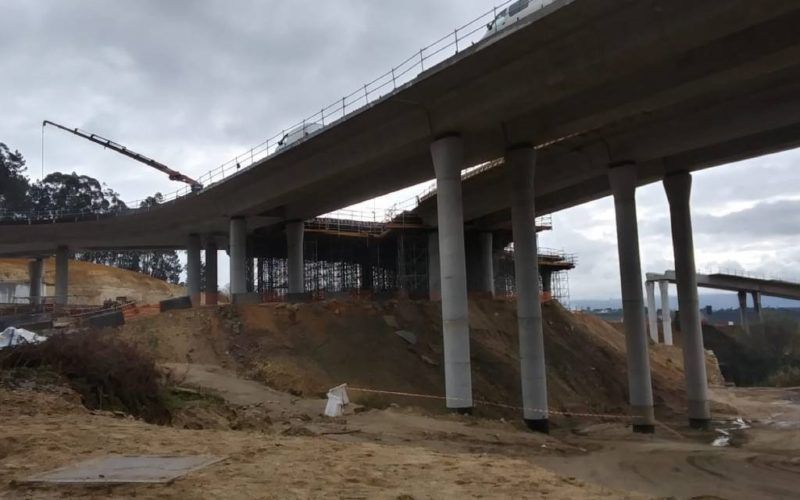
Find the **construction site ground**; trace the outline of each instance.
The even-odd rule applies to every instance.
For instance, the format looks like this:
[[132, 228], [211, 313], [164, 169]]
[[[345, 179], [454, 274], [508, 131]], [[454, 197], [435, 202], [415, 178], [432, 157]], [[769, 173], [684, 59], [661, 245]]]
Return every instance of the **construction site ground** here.
[[[129, 340], [154, 357], [172, 382], [175, 400], [171, 427], [150, 425], [119, 413], [86, 410], [76, 394], [58, 384], [27, 382], [0, 386], [0, 497], [275, 498], [335, 497], [339, 498], [796, 498], [800, 459], [800, 389], [725, 388], [713, 356], [707, 358], [716, 427], [731, 433], [729, 447], [711, 446], [721, 432], [691, 430], [686, 423], [680, 350], [674, 347], [650, 346], [659, 427], [653, 436], [633, 435], [626, 419], [626, 383], [624, 337], [615, 327], [591, 316], [569, 313], [553, 302], [543, 307], [553, 432], [549, 437], [527, 431], [520, 420], [516, 323], [513, 302], [474, 299], [470, 305], [475, 416], [457, 416], [444, 412], [441, 358], [441, 325], [439, 304], [413, 301], [364, 301], [205, 308], [138, 318], [112, 334]], [[215, 454], [226, 460], [166, 485], [99, 487], [32, 486], [23, 480], [31, 475], [98, 455], [129, 454]], [[325, 391], [347, 382], [354, 403], [343, 418], [324, 418]], [[750, 428], [733, 430], [740, 416]]]

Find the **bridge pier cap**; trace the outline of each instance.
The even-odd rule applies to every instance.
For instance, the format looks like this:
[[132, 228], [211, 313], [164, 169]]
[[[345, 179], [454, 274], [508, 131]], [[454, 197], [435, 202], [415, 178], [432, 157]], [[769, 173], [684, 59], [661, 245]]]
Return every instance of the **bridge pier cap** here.
[[631, 410], [634, 417], [633, 430], [640, 433], [653, 433], [655, 428], [652, 387], [642, 287], [641, 261], [640, 261], [635, 193], [637, 186], [637, 171], [636, 164], [632, 162], [624, 162], [610, 166], [608, 173], [610, 186], [614, 197], [621, 286], [628, 369], [628, 381]]

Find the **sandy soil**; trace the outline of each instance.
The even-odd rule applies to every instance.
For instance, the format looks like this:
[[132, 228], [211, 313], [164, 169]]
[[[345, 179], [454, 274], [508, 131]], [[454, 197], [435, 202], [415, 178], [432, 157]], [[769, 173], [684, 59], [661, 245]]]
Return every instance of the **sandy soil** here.
[[[611, 422], [585, 422], [583, 427], [557, 430], [551, 437], [528, 433], [516, 422], [430, 414], [421, 409], [395, 408], [362, 412], [339, 419], [324, 419], [320, 414], [325, 402], [281, 394], [216, 367], [172, 365], [187, 386], [204, 387], [241, 404], [257, 403], [272, 417], [261, 430], [188, 430], [155, 426], [84, 409], [67, 392], [47, 393], [0, 389], [0, 498], [103, 497], [176, 498], [287, 498], [298, 497], [371, 498], [666, 498], [783, 499], [796, 498], [800, 466], [800, 389], [714, 389], [714, 398], [741, 409], [737, 415], [746, 417], [753, 427], [736, 433], [731, 447], [711, 447], [715, 432], [698, 432], [673, 423], [670, 431], [660, 427], [656, 436], [636, 436], [623, 424]], [[20, 482], [27, 476], [79, 460], [111, 453], [188, 454], [210, 453], [228, 457], [226, 461], [166, 486], [78, 487], [33, 487]]]
[[[463, 417], [430, 415], [419, 409], [401, 408], [355, 414], [347, 417], [345, 426], [337, 428], [319, 417], [323, 401], [294, 399], [290, 406], [269, 394], [275, 411], [284, 416], [293, 414], [293, 406], [312, 416], [303, 426], [317, 434], [328, 433], [333, 440], [350, 443], [380, 443], [389, 445], [422, 447], [435, 452], [488, 455], [520, 459], [570, 477], [622, 491], [633, 491], [652, 497], [744, 499], [757, 498], [796, 498], [800, 464], [800, 389], [736, 388], [712, 388], [712, 399], [730, 414], [717, 414], [716, 428], [730, 428], [737, 417], [745, 418], [751, 428], [733, 432], [731, 446], [722, 448], [710, 446], [719, 433], [713, 430], [705, 432], [691, 430], [682, 422], [661, 423], [656, 436], [634, 436], [623, 422], [585, 420], [573, 429], [561, 428], [548, 437], [526, 432], [519, 423]], [[209, 371], [207, 367], [191, 367], [187, 384], [208, 388], [226, 399], [248, 404], [260, 398], [258, 384], [238, 379], [225, 372]]]
[[[197, 431], [151, 426], [140, 422], [90, 414], [76, 406], [67, 406], [56, 396], [27, 392], [11, 392], [0, 388], [0, 411], [3, 421], [0, 434], [0, 498], [106, 498], [110, 497], [165, 498], [420, 498], [598, 498], [638, 498], [620, 492], [586, 484], [573, 478], [557, 476], [522, 459], [493, 455], [435, 451], [414, 442], [385, 444], [378, 442], [340, 442], [325, 436], [298, 437], [238, 431]], [[181, 454], [212, 454], [228, 457], [224, 462], [194, 473], [169, 485], [124, 486], [111, 488], [67, 487], [33, 487], [19, 482], [27, 476], [75, 461], [110, 453]]]
[[[70, 391], [0, 390], [0, 498], [105, 497], [184, 498], [678, 498], [772, 499], [797, 498], [800, 457], [800, 389], [745, 389], [712, 387], [715, 427], [730, 428], [735, 418], [744, 417], [752, 427], [734, 432], [729, 447], [711, 447], [719, 432], [690, 430], [684, 420], [680, 350], [658, 346], [651, 349], [654, 387], [659, 404], [660, 425], [655, 436], [633, 435], [623, 419], [567, 419], [554, 415], [552, 436], [533, 434], [522, 427], [517, 410], [498, 414], [481, 410], [476, 418], [441, 414], [441, 403], [409, 398], [367, 398], [336, 420], [321, 416], [325, 401], [318, 396], [337, 383], [441, 395], [441, 338], [435, 306], [410, 302], [383, 304], [333, 302], [303, 306], [262, 306], [181, 311], [131, 321], [119, 334], [153, 355], [182, 391], [203, 396], [176, 411], [172, 427], [159, 427], [105, 413], [88, 413]], [[625, 407], [624, 341], [619, 331], [599, 320], [545, 307], [548, 368], [553, 408], [614, 410]], [[218, 454], [228, 459], [169, 485], [107, 488], [33, 487], [20, 482], [31, 475], [83, 459], [113, 453]], [[471, 304], [476, 396], [513, 403], [518, 379], [513, 311], [506, 303]], [[412, 346], [395, 334], [399, 328], [417, 334], [418, 342]], [[719, 381], [713, 357], [708, 359], [711, 382]]]

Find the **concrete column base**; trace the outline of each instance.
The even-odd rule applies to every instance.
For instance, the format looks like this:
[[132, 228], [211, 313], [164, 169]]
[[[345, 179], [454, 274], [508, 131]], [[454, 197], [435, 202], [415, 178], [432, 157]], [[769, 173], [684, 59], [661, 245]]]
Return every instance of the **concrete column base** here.
[[705, 429], [709, 427], [711, 420], [710, 404], [708, 400], [688, 400], [688, 412], [690, 424], [691, 427], [697, 429]]
[[631, 412], [634, 417], [633, 420], [633, 431], [636, 433], [651, 434], [655, 432], [655, 423], [654, 408], [651, 406], [631, 406]]
[[546, 434], [550, 434], [550, 428], [549, 419], [524, 419], [524, 421], [529, 430], [539, 433]]
[[690, 418], [689, 420], [690, 428], [698, 430], [707, 430], [710, 428], [711, 420], [709, 419], [702, 419]]

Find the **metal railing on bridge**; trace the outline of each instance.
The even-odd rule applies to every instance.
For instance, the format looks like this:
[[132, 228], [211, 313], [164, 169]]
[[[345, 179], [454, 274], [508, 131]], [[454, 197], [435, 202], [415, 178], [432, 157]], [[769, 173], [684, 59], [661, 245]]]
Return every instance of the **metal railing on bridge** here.
[[[277, 153], [294, 147], [325, 129], [344, 120], [349, 116], [367, 107], [411, 82], [426, 71], [481, 41], [487, 32], [487, 25], [495, 20], [501, 11], [518, 0], [507, 0], [415, 52], [400, 63], [378, 77], [293, 125], [284, 128], [258, 145], [211, 170], [197, 179], [207, 188], [252, 167], [259, 162]], [[4, 222], [27, 224], [44, 221], [49, 222], [61, 222], [96, 219], [151, 209], [150, 205], [143, 205], [146, 199], [126, 203], [126, 209], [100, 214], [77, 211], [65, 212], [53, 211], [21, 213], [0, 211], [0, 219]], [[288, 133], [298, 130], [305, 132], [306, 127], [313, 124], [321, 127], [290, 143], [282, 145]], [[188, 186], [164, 195], [163, 201], [168, 202], [194, 194]], [[557, 0], [531, 0], [533, 4], [538, 3], [540, 11]]]

